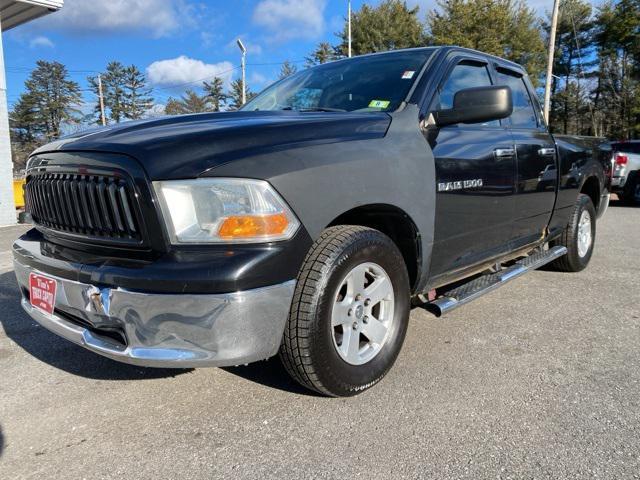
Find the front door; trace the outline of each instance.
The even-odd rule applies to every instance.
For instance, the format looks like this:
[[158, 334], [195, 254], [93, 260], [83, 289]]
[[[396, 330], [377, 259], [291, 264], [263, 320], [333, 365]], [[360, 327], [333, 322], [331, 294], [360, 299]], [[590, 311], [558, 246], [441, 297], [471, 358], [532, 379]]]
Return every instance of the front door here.
[[[431, 130], [428, 137], [435, 159], [436, 181], [436, 213], [430, 277], [433, 283], [456, 272], [507, 252], [509, 241], [512, 237], [512, 224], [515, 214], [515, 151], [511, 133], [499, 120], [480, 124], [458, 124]], [[428, 111], [452, 108], [454, 94], [461, 89], [492, 85], [488, 64], [483, 57], [463, 58], [455, 59], [449, 66], [449, 73], [445, 76]]]

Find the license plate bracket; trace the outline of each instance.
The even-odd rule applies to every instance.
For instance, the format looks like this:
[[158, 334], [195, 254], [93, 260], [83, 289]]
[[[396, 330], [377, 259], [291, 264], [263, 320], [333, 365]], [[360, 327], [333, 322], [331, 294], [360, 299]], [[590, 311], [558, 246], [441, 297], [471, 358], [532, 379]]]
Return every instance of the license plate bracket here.
[[30, 302], [31, 306], [39, 310], [48, 315], [53, 315], [55, 304], [57, 288], [57, 281], [54, 279], [41, 274], [30, 273], [29, 278], [29, 284]]

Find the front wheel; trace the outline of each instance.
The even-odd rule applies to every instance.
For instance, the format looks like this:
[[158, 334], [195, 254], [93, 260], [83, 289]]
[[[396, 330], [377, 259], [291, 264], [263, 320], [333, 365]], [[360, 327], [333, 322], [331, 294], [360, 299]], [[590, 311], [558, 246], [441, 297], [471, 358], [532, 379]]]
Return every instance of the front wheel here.
[[376, 230], [358, 226], [339, 226], [326, 229], [309, 251], [298, 277], [291, 310], [280, 351], [281, 360], [289, 374], [303, 386], [329, 396], [352, 396], [372, 386], [382, 379], [394, 363], [403, 343], [408, 323], [410, 303], [409, 280], [403, 257], [394, 243], [387, 236]]
[[568, 251], [566, 255], [559, 258], [550, 264], [550, 267], [556, 270], [568, 272], [577, 272], [586, 268], [591, 258], [593, 251], [596, 233], [596, 214], [594, 206], [589, 196], [580, 194], [569, 222], [562, 235], [557, 239], [551, 242], [551, 246], [565, 246]]

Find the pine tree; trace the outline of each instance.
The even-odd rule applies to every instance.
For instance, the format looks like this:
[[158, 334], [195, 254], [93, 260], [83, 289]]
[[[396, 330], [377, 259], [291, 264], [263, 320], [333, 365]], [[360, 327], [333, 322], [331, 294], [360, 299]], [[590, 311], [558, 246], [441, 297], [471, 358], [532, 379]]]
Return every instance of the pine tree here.
[[180, 99], [176, 99], [170, 96], [167, 100], [165, 107], [165, 115], [179, 115], [183, 114], [181, 106]]
[[180, 99], [169, 98], [165, 107], [165, 113], [168, 115], [178, 115], [198, 113], [202, 113], [210, 111], [210, 105], [207, 97], [199, 95], [194, 90], [188, 89]]
[[123, 114], [127, 119], [134, 120], [142, 118], [145, 114], [153, 105], [153, 99], [151, 96], [151, 90], [147, 86], [145, 75], [133, 64], [125, 69], [124, 81], [124, 105]]
[[[377, 6], [373, 7], [365, 4], [357, 11], [352, 14], [352, 54], [356, 55], [397, 49], [424, 46], [425, 42], [424, 28], [418, 17], [419, 7], [409, 8], [403, 0], [384, 0]], [[342, 39], [341, 45], [337, 48], [339, 55], [346, 56], [347, 52], [348, 34], [347, 26], [345, 21], [345, 26], [340, 35]]]
[[[106, 115], [108, 119], [115, 123], [119, 123], [126, 118], [127, 105], [126, 90], [127, 77], [126, 68], [123, 64], [117, 61], [113, 61], [108, 64], [105, 72], [101, 74], [102, 78], [102, 88]], [[89, 77], [88, 80], [90, 86], [97, 99], [99, 96], [98, 77]], [[97, 124], [101, 124], [101, 118], [99, 101], [97, 103], [94, 111]]]
[[503, 57], [521, 64], [526, 67], [533, 83], [536, 84], [545, 66], [545, 50], [540, 23], [534, 11], [521, 0], [438, 0], [439, 9], [435, 9], [428, 13], [427, 24], [430, 34], [430, 43], [436, 45], [456, 45], [479, 50], [483, 52]]
[[[242, 79], [235, 79], [231, 84], [231, 89], [229, 95], [231, 103], [230, 104], [230, 110], [237, 110], [242, 107], [242, 86], [243, 84]], [[246, 98], [247, 102], [257, 95], [252, 92], [247, 85]]]
[[[553, 71], [555, 76], [552, 81], [550, 117], [550, 128], [555, 132], [577, 134], [585, 134], [592, 133], [593, 127], [590, 123], [589, 104], [586, 88], [584, 77], [586, 70], [593, 66], [594, 62], [589, 61], [593, 47], [593, 23], [591, 17], [592, 12], [591, 5], [584, 0], [561, 0], [560, 7], [561, 14], [557, 26], [555, 43], [556, 47]], [[550, 29], [550, 18], [543, 24], [548, 36]], [[587, 122], [583, 122], [580, 113], [586, 108]]]
[[598, 122], [603, 134], [615, 139], [627, 139], [640, 137], [640, 52], [640, 0], [620, 0], [604, 4], [599, 10], [594, 22], [596, 26], [595, 41], [598, 61], [597, 78], [597, 85], [594, 91], [594, 109], [598, 118]]
[[322, 42], [317, 46], [316, 50], [306, 57], [306, 66], [308, 67], [326, 63], [337, 59], [338, 57], [334, 48], [327, 42]]
[[21, 94], [9, 116], [12, 156], [16, 168], [23, 168], [31, 152], [39, 146], [60, 136], [63, 127], [67, 128], [79, 121], [80, 112], [78, 108], [81, 102], [79, 85], [68, 78], [68, 74], [65, 66], [57, 62], [38, 61], [36, 67], [25, 84], [25, 92]]
[[218, 112], [225, 105], [229, 98], [229, 95], [224, 90], [224, 83], [222, 79], [216, 76], [211, 83], [204, 81], [203, 87], [210, 106], [211, 111]]
[[31, 152], [44, 143], [44, 139], [38, 134], [38, 129], [36, 125], [36, 112], [34, 108], [35, 102], [28, 94], [22, 94], [9, 115], [11, 147], [14, 168], [18, 169], [25, 168], [27, 160]]
[[281, 69], [279, 75], [279, 79], [282, 79], [287, 77], [297, 72], [297, 67], [293, 64], [287, 60], [282, 64]]
[[14, 121], [24, 125], [25, 121], [30, 121], [33, 136], [43, 136], [48, 141], [58, 138], [61, 133], [61, 127], [63, 123], [68, 122], [72, 123], [78, 121], [79, 107], [81, 100], [80, 89], [77, 83], [69, 79], [66, 67], [58, 62], [48, 62], [39, 60], [36, 68], [25, 83], [26, 92], [22, 94], [14, 110]]

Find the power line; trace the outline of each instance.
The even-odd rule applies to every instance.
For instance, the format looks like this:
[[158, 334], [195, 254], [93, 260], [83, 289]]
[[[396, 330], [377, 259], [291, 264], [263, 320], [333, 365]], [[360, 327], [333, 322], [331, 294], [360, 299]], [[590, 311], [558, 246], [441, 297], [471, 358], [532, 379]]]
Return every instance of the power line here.
[[258, 63], [248, 63], [247, 66], [266, 66], [281, 65], [287, 62], [294, 64], [298, 64], [307, 62], [303, 59], [301, 60], [286, 60], [279, 62]]

